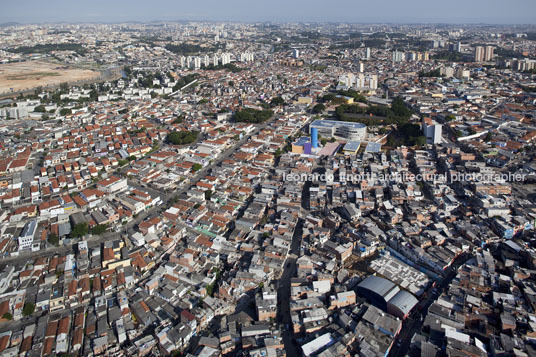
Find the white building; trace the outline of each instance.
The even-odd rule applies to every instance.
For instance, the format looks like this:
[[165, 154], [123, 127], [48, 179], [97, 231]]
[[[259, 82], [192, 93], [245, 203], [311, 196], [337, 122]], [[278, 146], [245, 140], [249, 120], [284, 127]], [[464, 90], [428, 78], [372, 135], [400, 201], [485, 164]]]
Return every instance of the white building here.
[[476, 62], [480, 62], [484, 61], [485, 57], [485, 48], [482, 46], [476, 46], [474, 52], [474, 61]]
[[37, 220], [32, 220], [25, 225], [19, 237], [18, 236], [19, 251], [30, 249], [32, 248], [32, 246], [37, 226]]
[[356, 75], [349, 73], [341, 76], [340, 75], [338, 89], [347, 89], [351, 88], [360, 91], [365, 91], [376, 90], [378, 87], [378, 76], [370, 74], [359, 73]]
[[201, 67], [201, 58], [199, 57], [195, 57], [194, 60], [194, 69], [200, 69]]
[[484, 61], [492, 61], [494, 56], [494, 47], [492, 46], [486, 46], [485, 48], [484, 57]]
[[428, 144], [437, 144], [441, 143], [442, 137], [442, 125], [437, 123], [429, 118], [423, 118], [422, 125], [422, 130], [426, 138]]
[[224, 65], [229, 64], [231, 61], [231, 57], [229, 53], [223, 53], [221, 56], [221, 64]]
[[326, 137], [338, 137], [343, 139], [354, 140], [360, 141], [365, 139], [367, 134], [367, 128], [365, 124], [354, 122], [349, 122], [330, 120], [314, 120], [310, 125], [310, 129], [316, 128], [319, 135]]
[[127, 181], [128, 180], [124, 178], [120, 178], [116, 176], [111, 176], [110, 178], [103, 180], [102, 180], [97, 183], [97, 187], [104, 192], [109, 193], [114, 193], [119, 192], [125, 190], [128, 186]]
[[405, 54], [406, 53], [395, 50], [392, 55], [392, 61], [395, 62], [401, 62], [405, 61]]

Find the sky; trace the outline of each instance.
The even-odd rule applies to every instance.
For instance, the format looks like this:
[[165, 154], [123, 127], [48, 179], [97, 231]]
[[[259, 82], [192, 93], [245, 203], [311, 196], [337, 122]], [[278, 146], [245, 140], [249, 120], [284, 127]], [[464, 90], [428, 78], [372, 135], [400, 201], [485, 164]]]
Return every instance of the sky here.
[[536, 24], [536, 0], [340, 0], [146, 0], [22, 0], [16, 1], [0, 0], [0, 22], [40, 23], [51, 22], [119, 22], [134, 21], [149, 22], [153, 21], [196, 20], [255, 22], [262, 21], [285, 22], [329, 22], [374, 23], [382, 22], [395, 23], [457, 23], [524, 24]]

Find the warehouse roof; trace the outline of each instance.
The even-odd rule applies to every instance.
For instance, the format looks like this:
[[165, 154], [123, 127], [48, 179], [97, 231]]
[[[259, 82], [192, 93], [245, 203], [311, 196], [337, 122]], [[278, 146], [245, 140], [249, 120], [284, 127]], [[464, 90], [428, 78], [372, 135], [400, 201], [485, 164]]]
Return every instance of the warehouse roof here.
[[388, 300], [387, 296], [391, 294], [388, 294], [395, 288], [397, 288], [395, 284], [388, 280], [377, 276], [371, 275], [359, 284], [358, 288], [370, 290], [378, 295], [383, 297]]
[[387, 303], [395, 307], [399, 310], [405, 315], [407, 314], [417, 305], [418, 301], [412, 294], [406, 291], [401, 290]]

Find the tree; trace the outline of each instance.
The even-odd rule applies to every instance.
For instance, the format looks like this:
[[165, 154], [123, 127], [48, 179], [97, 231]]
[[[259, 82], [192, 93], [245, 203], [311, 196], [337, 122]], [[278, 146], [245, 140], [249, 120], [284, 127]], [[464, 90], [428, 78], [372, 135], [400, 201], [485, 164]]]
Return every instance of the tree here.
[[197, 163], [192, 166], [193, 171], [200, 171], [198, 170], [202, 169], [202, 165]]
[[407, 107], [404, 102], [402, 98], [398, 97], [394, 99], [393, 100], [391, 104], [391, 109], [394, 114], [399, 117], [405, 118], [409, 118], [411, 116], [411, 112]]
[[205, 198], [206, 200], [210, 200], [212, 196], [213, 192], [211, 190], [207, 190], [206, 192], [205, 190]]
[[69, 91], [69, 86], [67, 82], [62, 82], [60, 85], [60, 90], [65, 93], [68, 93]]
[[183, 121], [184, 117], [185, 116], [181, 114], [181, 115], [177, 117], [177, 118], [173, 120], [172, 124], [181, 124]]
[[70, 114], [72, 113], [71, 109], [66, 108], [62, 108], [59, 113], [61, 116], [65, 116]]
[[46, 113], [46, 109], [44, 105], [39, 105], [34, 108], [34, 112]]
[[3, 314], [2, 318], [6, 319], [7, 320], [12, 320], [13, 317], [11, 313], [7, 312]]
[[88, 229], [88, 224], [87, 222], [84, 222], [76, 224], [71, 232], [70, 236], [73, 238], [79, 238], [84, 236], [88, 234], [89, 230]]
[[169, 133], [166, 138], [166, 142], [167, 142], [174, 145], [181, 145], [190, 144], [196, 141], [198, 136], [199, 132], [195, 131], [176, 131]]
[[91, 229], [91, 234], [96, 235], [101, 235], [108, 229], [108, 225], [104, 224], [99, 224], [95, 226]]
[[312, 108], [313, 113], [318, 114], [322, 113], [326, 108], [325, 104], [319, 103]]
[[441, 73], [439, 68], [437, 68], [437, 69], [429, 71], [428, 72], [424, 71], [419, 72], [419, 77], [423, 78], [426, 77], [442, 77]]
[[414, 139], [415, 146], [422, 146], [426, 145], [426, 137], [424, 136], [419, 136]]
[[41, 119], [45, 121], [50, 119], [49, 115], [45, 113], [43, 115], [42, 113]]
[[51, 233], [48, 238], [48, 242], [56, 246], [59, 244], [59, 238], [56, 233]]
[[245, 108], [240, 110], [235, 113], [233, 117], [235, 122], [257, 123], [261, 123], [267, 120], [272, 117], [274, 111], [268, 110], [258, 110], [251, 108]]
[[484, 141], [487, 142], [491, 141], [492, 139], [492, 133], [488, 131], [485, 137]]
[[449, 122], [456, 119], [455, 115], [451, 114], [449, 114], [445, 117], [445, 121], [448, 122]]
[[22, 313], [25, 317], [29, 316], [33, 314], [35, 310], [35, 305], [32, 303], [29, 302], [24, 305]]
[[322, 101], [325, 102], [329, 102], [333, 101], [336, 97], [337, 96], [333, 93], [329, 93], [327, 94], [322, 97]]
[[278, 96], [271, 99], [270, 105], [271, 107], [280, 106], [284, 105], [285, 103], [284, 99], [280, 96]]

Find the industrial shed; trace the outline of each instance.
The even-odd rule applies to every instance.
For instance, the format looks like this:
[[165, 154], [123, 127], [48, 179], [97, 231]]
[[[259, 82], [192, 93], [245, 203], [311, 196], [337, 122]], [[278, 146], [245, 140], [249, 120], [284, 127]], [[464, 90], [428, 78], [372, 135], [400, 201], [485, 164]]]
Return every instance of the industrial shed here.
[[385, 310], [387, 309], [387, 302], [395, 296], [400, 290], [395, 284], [388, 280], [377, 276], [372, 275], [367, 278], [363, 281], [357, 286], [357, 291], [359, 295], [365, 297], [373, 304], [379, 308]]
[[418, 303], [418, 300], [410, 293], [404, 290], [401, 290], [392, 298], [387, 302], [387, 312], [402, 319], [404, 319]]

